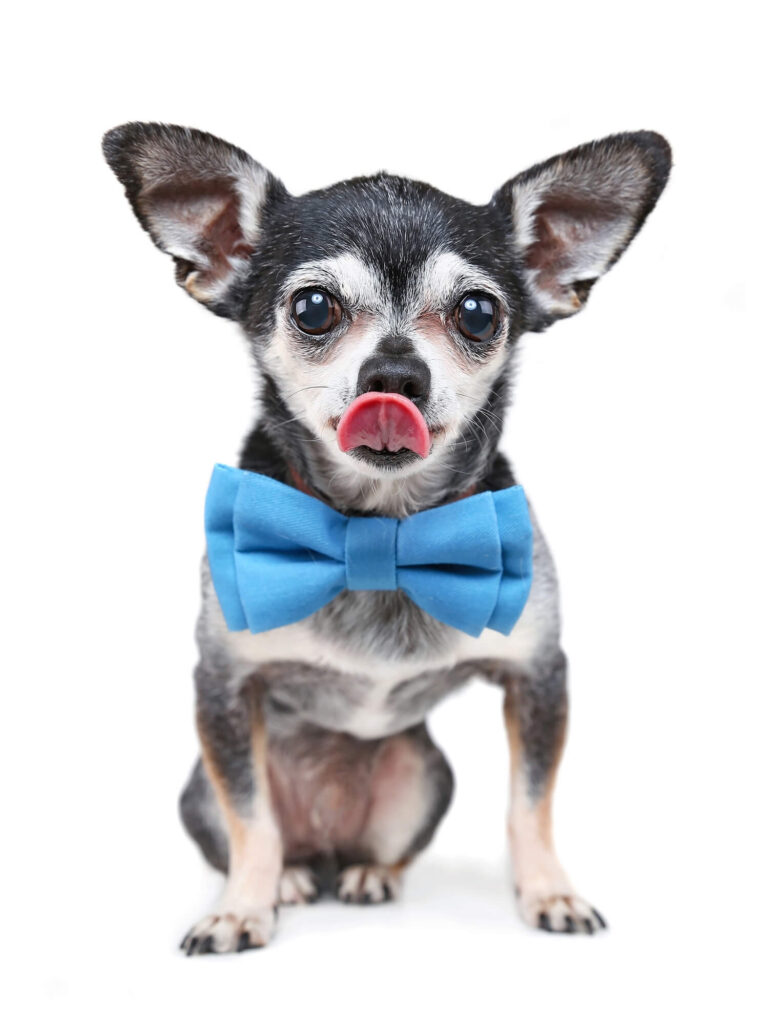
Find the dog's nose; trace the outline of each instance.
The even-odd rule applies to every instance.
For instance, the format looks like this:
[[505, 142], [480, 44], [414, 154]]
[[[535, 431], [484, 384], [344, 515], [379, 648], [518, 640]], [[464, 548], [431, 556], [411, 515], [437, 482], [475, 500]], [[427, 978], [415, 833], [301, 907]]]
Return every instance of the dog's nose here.
[[408, 398], [417, 404], [428, 396], [430, 385], [430, 371], [425, 362], [415, 355], [377, 353], [364, 361], [360, 369], [357, 385], [357, 396], [372, 391], [396, 393]]

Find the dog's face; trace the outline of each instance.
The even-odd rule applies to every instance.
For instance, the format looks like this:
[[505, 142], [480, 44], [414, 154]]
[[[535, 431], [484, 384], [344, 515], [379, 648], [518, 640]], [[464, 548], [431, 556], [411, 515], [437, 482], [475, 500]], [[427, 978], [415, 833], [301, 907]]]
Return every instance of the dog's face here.
[[[321, 192], [286, 201], [263, 221], [264, 235], [251, 272], [250, 294], [243, 320], [257, 358], [279, 388], [288, 408], [305, 423], [340, 469], [352, 463], [366, 475], [415, 473], [441, 459], [488, 397], [509, 356], [510, 341], [523, 330], [523, 299], [506, 252], [505, 225], [487, 208], [475, 208], [421, 184], [384, 175], [343, 183]], [[376, 415], [383, 413], [383, 398], [370, 411], [357, 414], [349, 440], [345, 415], [358, 395], [400, 395], [409, 402], [385, 404], [388, 431], [380, 434]], [[274, 275], [265, 272], [273, 263]]]
[[204, 133], [169, 126], [130, 124], [105, 136], [105, 152], [140, 220], [159, 246], [175, 258], [178, 282], [200, 302], [242, 324], [262, 374], [285, 410], [334, 469], [374, 478], [397, 474], [406, 476], [449, 464], [461, 443], [483, 449], [485, 439], [500, 432], [500, 412], [490, 399], [505, 390], [507, 368], [515, 341], [525, 330], [538, 330], [581, 309], [592, 285], [618, 258], [653, 207], [667, 179], [671, 157], [665, 140], [651, 132], [621, 135], [571, 151], [508, 181], [486, 206], [473, 206], [424, 184], [385, 174], [351, 180], [299, 197], [290, 196], [281, 183], [245, 153]]

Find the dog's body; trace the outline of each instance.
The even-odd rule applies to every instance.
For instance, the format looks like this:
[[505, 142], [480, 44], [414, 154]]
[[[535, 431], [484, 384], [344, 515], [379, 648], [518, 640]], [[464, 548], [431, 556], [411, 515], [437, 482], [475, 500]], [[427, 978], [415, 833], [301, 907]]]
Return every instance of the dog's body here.
[[[242, 452], [241, 466], [311, 493], [348, 515], [404, 517], [479, 491], [497, 491], [515, 482], [504, 457], [497, 452], [516, 339], [580, 308], [592, 284], [620, 255], [657, 200], [669, 172], [669, 147], [653, 133], [619, 136], [568, 153], [508, 182], [486, 207], [473, 207], [421, 184], [381, 174], [296, 198], [243, 152], [204, 134], [165, 126], [129, 125], [108, 134], [104, 149], [144, 226], [177, 263], [178, 281], [202, 303], [242, 324], [263, 379], [260, 417]], [[566, 663], [560, 647], [557, 581], [547, 547], [533, 519], [533, 582], [523, 613], [508, 637], [488, 630], [475, 638], [433, 619], [400, 591], [344, 591], [310, 618], [266, 632], [228, 631], [205, 561], [196, 686], [202, 756], [181, 798], [183, 820], [210, 863], [229, 874], [220, 908], [193, 928], [184, 943], [188, 952], [224, 951], [266, 944], [273, 930], [275, 903], [311, 900], [317, 892], [312, 866], [332, 856], [338, 865], [337, 893], [342, 899], [374, 903], [394, 896], [403, 867], [428, 843], [452, 796], [452, 771], [426, 730], [425, 718], [437, 701], [475, 676], [501, 685], [511, 753], [510, 840], [519, 904], [527, 922], [552, 930], [590, 932], [603, 925], [601, 916], [574, 893], [551, 848], [550, 799], [566, 725]], [[374, 392], [407, 396], [427, 423], [432, 445], [426, 457], [376, 444], [342, 451], [340, 421], [355, 396]], [[327, 319], [319, 325], [306, 310], [312, 301]]]

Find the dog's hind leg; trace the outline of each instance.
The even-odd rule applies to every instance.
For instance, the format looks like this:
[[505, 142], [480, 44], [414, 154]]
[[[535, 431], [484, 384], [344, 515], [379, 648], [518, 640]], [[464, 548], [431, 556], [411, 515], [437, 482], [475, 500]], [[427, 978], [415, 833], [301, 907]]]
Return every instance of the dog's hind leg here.
[[567, 933], [591, 933], [606, 926], [600, 914], [576, 894], [557, 858], [552, 841], [551, 806], [556, 773], [563, 746], [567, 720], [566, 659], [559, 651], [528, 671], [503, 665], [496, 677], [505, 689], [504, 713], [511, 758], [511, 785], [508, 830], [519, 909], [526, 922], [545, 930]]
[[412, 858], [428, 845], [451, 800], [454, 782], [451, 769], [442, 752], [433, 744], [425, 725], [421, 724], [405, 732], [383, 740], [378, 750], [372, 772], [369, 811], [355, 851], [341, 851], [342, 869], [338, 876], [336, 892], [341, 901], [357, 903], [378, 903], [393, 899], [399, 894], [403, 870]]
[[181, 945], [188, 954], [236, 951], [265, 945], [273, 933], [282, 865], [282, 842], [271, 804], [267, 766], [267, 741], [262, 703], [263, 693], [259, 681], [252, 677], [237, 679], [226, 677], [203, 661], [196, 671], [198, 729], [202, 747], [202, 763], [218, 804], [227, 837], [227, 882], [218, 908], [192, 928]]
[[179, 804], [180, 817], [189, 835], [195, 840], [207, 862], [214, 868], [224, 873], [228, 871], [228, 840], [224, 818], [213, 787], [206, 773], [202, 760], [198, 759], [180, 797]]

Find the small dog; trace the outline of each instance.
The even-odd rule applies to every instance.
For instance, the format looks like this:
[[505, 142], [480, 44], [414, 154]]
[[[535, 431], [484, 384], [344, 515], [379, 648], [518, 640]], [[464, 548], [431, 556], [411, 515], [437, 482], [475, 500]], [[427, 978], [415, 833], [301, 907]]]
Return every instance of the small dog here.
[[[595, 281], [613, 265], [640, 228], [666, 184], [671, 164], [669, 144], [654, 132], [620, 134], [573, 149], [508, 180], [485, 206], [474, 206], [419, 182], [379, 172], [296, 197], [245, 152], [209, 134], [169, 125], [130, 123], [106, 133], [103, 150], [142, 225], [175, 263], [177, 283], [215, 313], [236, 320], [245, 334], [261, 380], [259, 417], [242, 450], [240, 466], [310, 494], [349, 516], [406, 517], [478, 492], [502, 490], [516, 482], [499, 444], [517, 338], [581, 310]], [[511, 796], [508, 829], [518, 905], [526, 923], [551, 931], [588, 934], [606, 926], [600, 914], [574, 891], [553, 850], [550, 818], [552, 793], [566, 726], [566, 660], [560, 647], [557, 580], [548, 548], [533, 519], [532, 587], [526, 606], [509, 636], [486, 629], [476, 638], [431, 617], [401, 590], [345, 590], [304, 620], [259, 633], [227, 629], [205, 558], [202, 573], [203, 603], [197, 630], [200, 659], [195, 675], [201, 754], [180, 800], [182, 820], [209, 863], [228, 875], [219, 907], [193, 927], [181, 944], [188, 954], [235, 951], [267, 944], [275, 927], [277, 903], [305, 903], [317, 897], [320, 879], [333, 870], [336, 896], [349, 903], [379, 903], [397, 895], [404, 867], [428, 844], [452, 797], [452, 771], [427, 730], [425, 716], [444, 697], [478, 675], [501, 686], [511, 758]], [[366, 421], [347, 443], [351, 404], [369, 393], [383, 393], [394, 413], [385, 425]], [[425, 440], [410, 439], [416, 423]]]

